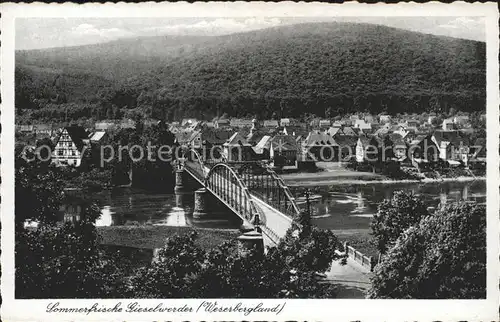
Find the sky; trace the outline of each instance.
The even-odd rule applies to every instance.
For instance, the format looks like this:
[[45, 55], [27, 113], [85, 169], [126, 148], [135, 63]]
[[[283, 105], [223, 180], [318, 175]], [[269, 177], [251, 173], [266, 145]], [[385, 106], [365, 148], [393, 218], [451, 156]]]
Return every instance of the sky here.
[[483, 17], [467, 17], [462, 17], [302, 17], [298, 18], [280, 17], [243, 17], [233, 18], [229, 17], [213, 18], [82, 18], [16, 18], [16, 49], [20, 50], [83, 45], [106, 42], [122, 38], [129, 38], [145, 36], [180, 35], [198, 35], [211, 36], [256, 30], [272, 27], [307, 22], [346, 21], [378, 24], [436, 35], [441, 35], [481, 41], [485, 41], [485, 21]]

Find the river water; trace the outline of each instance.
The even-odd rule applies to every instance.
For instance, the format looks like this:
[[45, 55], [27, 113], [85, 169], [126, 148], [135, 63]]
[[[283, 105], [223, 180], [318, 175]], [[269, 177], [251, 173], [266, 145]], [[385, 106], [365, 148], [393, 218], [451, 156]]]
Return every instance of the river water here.
[[[484, 204], [486, 200], [486, 181], [469, 182], [413, 183], [374, 183], [358, 185], [337, 185], [314, 187], [310, 198], [313, 211], [313, 223], [319, 227], [332, 230], [344, 229], [367, 229], [373, 215], [377, 210], [377, 205], [385, 198], [390, 198], [395, 191], [400, 190], [410, 191], [423, 197], [429, 206], [435, 207], [441, 202], [446, 202], [462, 200], [472, 200]], [[193, 222], [192, 217], [193, 195], [183, 195], [179, 201], [174, 194], [151, 193], [145, 191], [127, 188], [120, 188], [103, 192], [98, 195], [102, 213], [101, 217], [97, 222], [97, 226], [126, 225], [153, 225], [192, 226], [222, 228], [238, 228], [240, 223], [237, 217], [228, 211], [218, 209], [219, 216], [215, 219], [200, 223]], [[293, 188], [292, 192], [297, 198], [304, 208], [304, 188]]]

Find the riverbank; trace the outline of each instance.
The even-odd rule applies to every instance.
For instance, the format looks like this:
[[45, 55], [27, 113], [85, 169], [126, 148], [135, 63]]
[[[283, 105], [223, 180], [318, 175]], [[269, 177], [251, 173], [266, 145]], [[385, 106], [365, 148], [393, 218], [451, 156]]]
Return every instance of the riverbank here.
[[280, 175], [287, 186], [322, 186], [334, 184], [350, 185], [354, 184], [361, 185], [379, 183], [389, 184], [404, 183], [429, 183], [452, 182], [466, 182], [471, 181], [486, 180], [486, 177], [479, 177], [465, 176], [449, 178], [428, 178], [419, 180], [411, 179], [398, 180], [389, 178], [385, 176], [377, 174], [365, 172], [358, 172], [345, 169], [345, 171], [340, 170], [336, 171], [326, 171], [314, 173], [294, 173], [282, 174]]
[[165, 246], [165, 239], [177, 235], [184, 235], [195, 231], [199, 234], [196, 243], [197, 245], [206, 250], [211, 249], [227, 241], [233, 241], [241, 234], [239, 230], [235, 229], [220, 229], [198, 228], [187, 226], [182, 227], [174, 226], [105, 226], [96, 228], [101, 238], [101, 244], [105, 245], [122, 246], [146, 249], [153, 249]]

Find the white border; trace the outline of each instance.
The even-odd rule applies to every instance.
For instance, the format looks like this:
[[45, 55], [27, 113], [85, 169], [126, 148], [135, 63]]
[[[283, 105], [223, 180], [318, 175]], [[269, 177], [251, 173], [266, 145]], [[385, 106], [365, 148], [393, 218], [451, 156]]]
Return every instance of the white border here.
[[[62, 5], [37, 3], [29, 4], [1, 4], [1, 122], [2, 126], [1, 141], [1, 203], [2, 232], [1, 237], [2, 252], [1, 256], [2, 268], [1, 286], [2, 298], [1, 316], [7, 321], [30, 320], [128, 320], [234, 320], [383, 320], [388, 321], [412, 320], [416, 321], [437, 320], [449, 321], [456, 320], [498, 320], [499, 294], [499, 178], [499, 114], [498, 13], [496, 3], [462, 3], [444, 4], [438, 3], [416, 4], [363, 4], [351, 3], [340, 5], [333, 5], [322, 3], [296, 3], [292, 2], [270, 3], [261, 2], [209, 3], [150, 3], [136, 4], [89, 4], [79, 5], [68, 3]], [[47, 314], [44, 309], [51, 300], [14, 300], [14, 253], [13, 249], [14, 241], [14, 158], [12, 153], [14, 146], [14, 17], [240, 17], [244, 16], [289, 17], [318, 16], [485, 16], [487, 29], [487, 154], [487, 211], [488, 245], [487, 300], [286, 300], [286, 307], [279, 316], [256, 313], [246, 317], [237, 313], [199, 314], [156, 314], [152, 313], [91, 315]], [[201, 301], [192, 299], [162, 300], [167, 305], [191, 304], [196, 308]], [[60, 300], [61, 304], [92, 305], [95, 300]], [[144, 305], [156, 305], [157, 300], [139, 300]], [[114, 304], [117, 300], [99, 300], [101, 304]], [[283, 300], [265, 300], [266, 304], [283, 303]], [[217, 300], [227, 305], [241, 300]], [[243, 300], [246, 304], [257, 303], [262, 300]], [[131, 300], [121, 300], [125, 303]]]

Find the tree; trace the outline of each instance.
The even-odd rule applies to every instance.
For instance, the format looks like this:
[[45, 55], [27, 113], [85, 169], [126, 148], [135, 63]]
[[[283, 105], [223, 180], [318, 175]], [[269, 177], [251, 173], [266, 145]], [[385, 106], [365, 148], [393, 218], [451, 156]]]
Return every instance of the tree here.
[[16, 158], [15, 181], [15, 207], [16, 211], [15, 216], [16, 229], [21, 229], [27, 220], [37, 221], [50, 224], [54, 223], [58, 220], [57, 215], [63, 196], [62, 192], [63, 186], [63, 182], [59, 173], [51, 166], [46, 163], [37, 161], [27, 162], [21, 158]]
[[165, 246], [159, 251], [157, 260], [149, 266], [141, 270], [131, 279], [135, 297], [145, 297], [164, 298], [168, 297], [237, 298], [326, 298], [335, 296], [335, 289], [331, 284], [318, 282], [317, 272], [326, 272], [334, 260], [340, 259], [335, 252], [340, 244], [331, 231], [314, 228], [303, 230], [301, 223], [295, 222], [277, 247], [269, 248], [266, 255], [256, 249], [244, 254], [240, 253], [234, 243], [225, 243], [209, 251], [204, 251], [195, 244], [196, 234], [177, 236], [168, 239]]
[[485, 206], [471, 203], [454, 203], [438, 211], [436, 215], [424, 217], [420, 222], [406, 230], [389, 250], [375, 269], [369, 294], [370, 298], [399, 298], [442, 299], [463, 299], [486, 298], [486, 211]]
[[123, 292], [123, 275], [111, 258], [103, 262], [100, 251], [98, 235], [94, 225], [95, 221], [100, 214], [100, 210], [94, 203], [88, 203], [82, 211], [80, 221], [73, 223], [67, 222], [61, 225], [42, 224], [35, 230], [29, 230], [21, 229], [16, 231], [16, 280], [16, 297], [23, 298], [82, 298], [105, 297], [119, 297]]
[[378, 212], [375, 214], [371, 223], [372, 234], [376, 241], [378, 250], [381, 254], [385, 254], [386, 252], [399, 237], [403, 231], [419, 222], [422, 218], [429, 215], [425, 204], [422, 199], [411, 193], [407, 193], [403, 191], [394, 192], [392, 199], [382, 201], [378, 207]]

